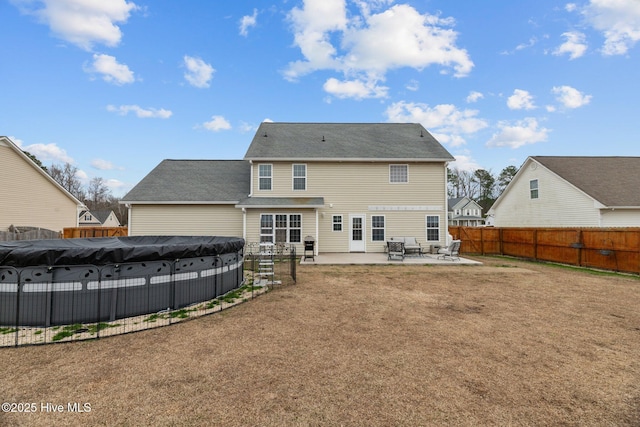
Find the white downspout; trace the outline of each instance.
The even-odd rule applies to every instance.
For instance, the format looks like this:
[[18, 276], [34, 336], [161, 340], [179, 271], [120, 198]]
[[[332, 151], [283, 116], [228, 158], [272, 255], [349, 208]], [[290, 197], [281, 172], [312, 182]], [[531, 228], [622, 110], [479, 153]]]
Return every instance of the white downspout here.
[[132, 216], [132, 206], [129, 204], [125, 204], [125, 205], [127, 208], [127, 213], [128, 221], [127, 219], [128, 236], [131, 236], [132, 234], [132, 220], [131, 222]]
[[314, 254], [316, 257], [319, 253], [319, 210], [317, 207], [315, 210], [316, 217], [315, 226], [315, 235], [316, 243], [314, 249]]
[[246, 212], [246, 208], [242, 208], [243, 220], [243, 238], [245, 241], [246, 243], [247, 237], [247, 225]]
[[448, 246], [450, 242], [448, 240], [449, 233], [448, 226], [448, 192], [447, 194], [448, 177], [447, 168], [448, 162], [444, 162], [444, 178], [445, 176], [444, 183], [444, 212], [443, 212], [445, 228], [444, 241], [444, 246]]
[[254, 176], [253, 165], [253, 161], [251, 160], [249, 160], [250, 166], [250, 193], [249, 193], [248, 197], [252, 197], [253, 193], [253, 182]]

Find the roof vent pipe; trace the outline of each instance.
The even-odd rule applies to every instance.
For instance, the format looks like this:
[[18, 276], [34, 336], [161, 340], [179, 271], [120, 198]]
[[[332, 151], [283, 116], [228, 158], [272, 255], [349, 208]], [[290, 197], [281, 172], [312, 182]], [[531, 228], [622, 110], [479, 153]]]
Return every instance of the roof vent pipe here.
[[325, 138], [323, 134], [322, 138], [322, 142], [325, 142]]

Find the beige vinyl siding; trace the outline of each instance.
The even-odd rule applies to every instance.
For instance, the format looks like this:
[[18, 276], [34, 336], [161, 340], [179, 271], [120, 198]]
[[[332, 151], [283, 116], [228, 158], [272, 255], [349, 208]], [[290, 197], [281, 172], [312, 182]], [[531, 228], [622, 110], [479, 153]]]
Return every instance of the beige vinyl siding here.
[[[413, 236], [426, 246], [425, 215], [436, 215], [440, 216], [440, 243], [444, 243], [445, 237], [446, 194], [445, 189], [446, 169], [443, 163], [400, 162], [294, 162], [307, 164], [307, 191], [294, 191], [292, 181], [292, 162], [269, 162], [273, 167], [273, 185], [271, 191], [258, 191], [258, 162], [254, 163], [254, 197], [324, 197], [325, 207], [319, 209], [318, 224], [319, 229], [318, 246], [320, 252], [349, 252], [349, 214], [366, 214], [366, 251], [371, 252], [379, 252], [384, 250], [384, 242], [371, 242], [371, 215], [385, 215], [385, 237], [398, 236]], [[409, 183], [389, 183], [389, 164], [408, 164]], [[343, 232], [333, 232], [333, 215], [343, 215]]]
[[78, 222], [78, 206], [76, 202], [30, 163], [23, 158], [10, 147], [0, 142], [0, 180], [2, 184], [0, 210], [0, 230], [7, 229], [10, 225], [39, 227], [56, 231], [61, 231], [66, 227], [76, 227]]
[[[494, 210], [496, 227], [600, 227], [600, 215], [594, 200], [535, 161], [529, 160], [522, 168], [519, 174]], [[533, 178], [538, 180], [538, 199], [530, 199], [530, 182]]]
[[243, 232], [242, 211], [232, 205], [148, 205], [134, 204], [131, 206], [129, 231], [129, 235], [198, 235], [242, 237]]

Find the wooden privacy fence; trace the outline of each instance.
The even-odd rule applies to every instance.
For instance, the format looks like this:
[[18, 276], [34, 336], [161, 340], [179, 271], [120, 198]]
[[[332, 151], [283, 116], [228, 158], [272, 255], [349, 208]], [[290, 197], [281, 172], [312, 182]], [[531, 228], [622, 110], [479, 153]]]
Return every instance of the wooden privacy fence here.
[[462, 239], [461, 253], [488, 255], [503, 255], [595, 268], [640, 274], [640, 228], [519, 228], [467, 227], [451, 226], [448, 232], [455, 238]]
[[82, 238], [105, 237], [121, 237], [128, 236], [128, 227], [75, 227], [71, 228], [63, 228], [63, 238], [67, 239], [72, 238]]

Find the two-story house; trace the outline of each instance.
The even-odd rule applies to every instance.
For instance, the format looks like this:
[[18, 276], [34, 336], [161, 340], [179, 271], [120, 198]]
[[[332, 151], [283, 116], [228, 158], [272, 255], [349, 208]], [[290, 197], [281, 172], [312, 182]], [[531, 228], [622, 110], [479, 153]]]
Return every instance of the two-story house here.
[[640, 172], [640, 157], [574, 156], [532, 156], [527, 159], [509, 184], [487, 213], [496, 227], [640, 227]]
[[25, 226], [42, 228], [60, 232], [67, 227], [78, 227], [78, 212], [86, 208], [83, 203], [66, 190], [7, 137], [0, 136], [0, 192], [0, 231], [6, 230], [11, 226]]
[[452, 198], [448, 200], [448, 211], [449, 225], [456, 226], [469, 226], [474, 227], [483, 225], [482, 208], [478, 203], [468, 197]]
[[238, 235], [250, 242], [282, 242], [302, 246], [305, 237], [310, 235], [316, 242], [316, 252], [383, 252], [387, 238], [394, 236], [414, 236], [423, 244], [445, 244], [447, 232], [447, 197], [446, 193], [447, 163], [455, 159], [420, 124], [264, 123], [260, 125], [242, 161], [165, 160], [125, 196], [121, 202], [129, 205], [129, 234], [197, 234]]

